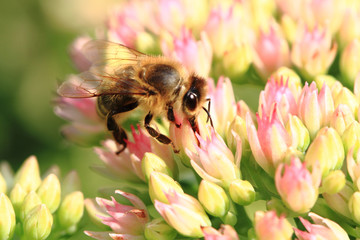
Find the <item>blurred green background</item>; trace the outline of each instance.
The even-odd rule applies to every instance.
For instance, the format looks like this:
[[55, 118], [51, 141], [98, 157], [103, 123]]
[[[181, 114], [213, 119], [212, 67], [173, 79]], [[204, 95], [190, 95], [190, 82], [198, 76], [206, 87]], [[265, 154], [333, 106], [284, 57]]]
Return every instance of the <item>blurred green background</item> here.
[[1, 31], [0, 44], [0, 101], [1, 106], [0, 123], [0, 160], [8, 161], [15, 171], [29, 155], [36, 155], [40, 164], [41, 172], [45, 172], [53, 164], [59, 165], [63, 176], [72, 169], [77, 170], [83, 183], [82, 189], [86, 197], [95, 197], [99, 187], [113, 185], [116, 184], [107, 180], [90, 170], [89, 165], [101, 163], [90, 148], [82, 148], [65, 141], [60, 135], [59, 127], [66, 122], [54, 115], [52, 101], [55, 96], [57, 84], [65, 78], [68, 74], [76, 72], [69, 55], [69, 46], [76, 37], [83, 34], [93, 34], [96, 29], [103, 24], [107, 11], [116, 1], [111, 0], [16, 0], [14, 1], [0, 1], [0, 27]]

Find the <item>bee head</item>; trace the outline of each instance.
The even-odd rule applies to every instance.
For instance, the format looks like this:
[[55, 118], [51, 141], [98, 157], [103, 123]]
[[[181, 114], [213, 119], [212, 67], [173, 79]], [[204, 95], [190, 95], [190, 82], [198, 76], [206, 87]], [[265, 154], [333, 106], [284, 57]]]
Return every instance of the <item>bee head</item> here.
[[194, 116], [199, 110], [202, 106], [206, 99], [207, 85], [206, 80], [203, 78], [192, 74], [189, 78], [189, 86], [190, 86], [183, 98], [183, 105], [182, 103], [184, 113], [188, 115], [189, 116]]

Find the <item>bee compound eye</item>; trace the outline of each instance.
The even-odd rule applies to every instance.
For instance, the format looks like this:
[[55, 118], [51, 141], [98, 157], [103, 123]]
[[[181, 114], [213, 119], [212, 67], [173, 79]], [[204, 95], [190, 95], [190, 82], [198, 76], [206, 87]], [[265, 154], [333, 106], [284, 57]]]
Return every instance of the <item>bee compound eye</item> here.
[[188, 92], [186, 96], [185, 103], [185, 105], [188, 110], [193, 111], [196, 109], [198, 101], [198, 97], [195, 93], [191, 92]]

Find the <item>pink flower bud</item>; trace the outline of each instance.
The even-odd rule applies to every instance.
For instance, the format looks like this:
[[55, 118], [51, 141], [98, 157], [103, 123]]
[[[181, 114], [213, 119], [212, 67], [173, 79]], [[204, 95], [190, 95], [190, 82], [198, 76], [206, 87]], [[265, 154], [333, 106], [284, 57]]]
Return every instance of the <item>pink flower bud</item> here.
[[309, 80], [317, 75], [326, 73], [335, 58], [337, 49], [337, 43], [332, 44], [330, 32], [326, 30], [322, 30], [318, 27], [314, 27], [312, 30], [306, 27], [301, 31], [293, 44], [291, 52], [291, 59], [294, 65], [300, 69], [303, 74], [305, 78], [309, 79]]
[[289, 114], [296, 115], [297, 113], [297, 108], [296, 99], [289, 87], [288, 80], [281, 78], [280, 81], [276, 81], [272, 76], [268, 81], [265, 87], [265, 90], [261, 91], [259, 99], [259, 107], [258, 111], [260, 115], [264, 115], [269, 116], [271, 113], [273, 107], [273, 103], [277, 103], [278, 110], [284, 123], [286, 124], [289, 118]]
[[241, 142], [237, 143], [239, 144], [237, 150], [235, 158], [231, 151], [226, 145], [221, 137], [212, 129], [211, 134], [211, 138], [204, 140], [201, 136], [197, 135], [200, 146], [196, 146], [196, 153], [189, 150], [186, 150], [187, 155], [191, 158], [191, 164], [194, 169], [203, 179], [220, 185], [226, 189], [228, 188], [230, 183], [234, 180], [240, 178], [240, 172], [239, 165], [240, 167], [241, 149]]
[[193, 71], [203, 76], [208, 76], [210, 71], [212, 60], [212, 49], [206, 33], [204, 31], [201, 35], [201, 40], [197, 41], [190, 30], [183, 27], [181, 30], [179, 37], [171, 36], [171, 42], [167, 42], [163, 40], [162, 44], [161, 44], [164, 55], [167, 56], [172, 57], [180, 61], [189, 71]]
[[315, 82], [312, 82], [309, 87], [307, 83], [306, 83], [300, 96], [298, 102], [298, 115], [309, 131], [311, 138], [314, 138], [315, 135], [320, 128], [329, 124], [332, 115], [334, 111], [334, 103], [329, 87], [324, 84], [319, 94]]
[[208, 82], [209, 87], [208, 88], [208, 94], [211, 100], [210, 114], [214, 124], [214, 127], [218, 133], [222, 136], [226, 135], [227, 126], [232, 122], [235, 117], [236, 113], [236, 103], [234, 94], [231, 82], [229, 78], [221, 77], [218, 80], [216, 87], [213, 80], [211, 78]]
[[286, 67], [290, 66], [290, 53], [288, 44], [286, 40], [282, 35], [279, 28], [274, 24], [270, 26], [269, 32], [260, 31], [260, 35], [254, 47], [255, 51], [254, 62], [256, 68], [260, 74], [266, 80], [270, 75], [272, 73], [280, 67]]
[[290, 165], [286, 165], [282, 164], [277, 168], [275, 176], [275, 182], [277, 190], [285, 204], [293, 211], [300, 213], [304, 213], [308, 211], [312, 208], [316, 201], [318, 197], [318, 189], [320, 184], [321, 178], [321, 173], [320, 169], [318, 165], [312, 167], [312, 173], [306, 168], [306, 164], [301, 162], [298, 158], [293, 158]]
[[166, 204], [155, 200], [155, 205], [154, 203], [156, 209], [169, 225], [176, 229], [180, 233], [186, 236], [198, 238], [203, 236], [202, 232], [201, 227], [210, 226], [211, 222], [205, 212], [198, 200], [189, 195], [173, 191], [166, 194], [169, 204]]
[[288, 150], [291, 145], [291, 139], [280, 119], [278, 115], [278, 109], [275, 104], [270, 116], [262, 115], [257, 114], [258, 129], [256, 130], [255, 126], [252, 122], [249, 113], [246, 120], [247, 124], [248, 139], [251, 149], [255, 159], [260, 166], [267, 172], [270, 174], [274, 174], [276, 168], [280, 162], [282, 162], [285, 157]]
[[258, 210], [255, 214], [255, 229], [256, 235], [259, 240], [287, 240], [291, 239], [293, 232], [292, 228], [290, 224], [283, 215], [278, 217], [274, 211], [263, 212]]

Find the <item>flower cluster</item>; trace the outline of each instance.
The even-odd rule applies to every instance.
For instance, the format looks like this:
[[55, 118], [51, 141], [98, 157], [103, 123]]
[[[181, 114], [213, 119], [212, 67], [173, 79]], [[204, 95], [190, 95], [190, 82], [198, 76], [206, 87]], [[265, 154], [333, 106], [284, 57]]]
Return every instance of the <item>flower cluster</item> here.
[[22, 165], [18, 171], [14, 174], [9, 165], [5, 162], [1, 164], [0, 169], [0, 239], [18, 239], [41, 240], [49, 238], [56, 239], [73, 234], [78, 230], [77, 226], [83, 216], [84, 206], [84, 197], [81, 191], [79, 191], [79, 178], [76, 172], [71, 172], [60, 182], [59, 177], [60, 173], [59, 169], [56, 165], [50, 169], [41, 177], [37, 160], [35, 156], [30, 156]]
[[[187, 119], [176, 119], [180, 124], [169, 123], [164, 119], [153, 124], [154, 129], [170, 137], [174, 146], [161, 144], [149, 135], [141, 125], [128, 131], [127, 148], [119, 154], [119, 145], [107, 134], [105, 121], [97, 116], [95, 98], [69, 99], [60, 96], [57, 100], [56, 114], [71, 121], [64, 129], [64, 135], [76, 142], [88, 143], [102, 142], [94, 149], [105, 165], [93, 168], [100, 173], [116, 180], [122, 199], [110, 198], [85, 199], [86, 208], [94, 221], [107, 226], [106, 231], [85, 231], [87, 235], [97, 239], [174, 239], [181, 235], [189, 238], [222, 239], [291, 239], [295, 236], [299, 239], [340, 239], [359, 238], [360, 214], [360, 108], [360, 46], [359, 42], [360, 6], [357, 1], [325, 0], [301, 0], [294, 2], [281, 0], [223, 1], [156, 0], [150, 1], [133, 0], [125, 2], [109, 16], [106, 34], [96, 36], [151, 54], [161, 54], [180, 62], [189, 70], [207, 78], [209, 105], [196, 115], [197, 131]], [[80, 71], [88, 70], [92, 63], [81, 47], [90, 37], [80, 37], [71, 48], [75, 64]], [[259, 96], [252, 94], [251, 99], [258, 103], [258, 107], [249, 107], [244, 100], [246, 92], [240, 90], [250, 84], [265, 85]], [[135, 111], [130, 120], [124, 113], [118, 120], [122, 126], [140, 121]], [[79, 78], [75, 75], [68, 78]]]

